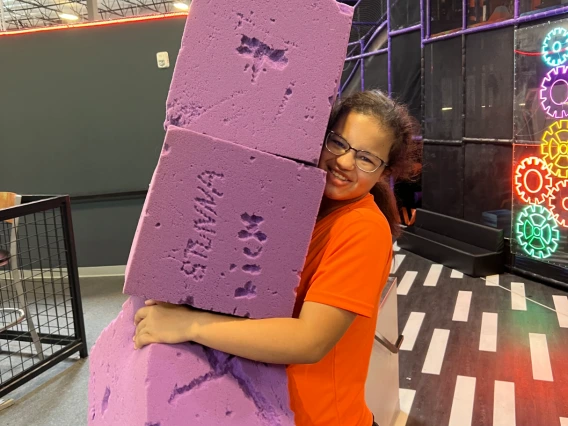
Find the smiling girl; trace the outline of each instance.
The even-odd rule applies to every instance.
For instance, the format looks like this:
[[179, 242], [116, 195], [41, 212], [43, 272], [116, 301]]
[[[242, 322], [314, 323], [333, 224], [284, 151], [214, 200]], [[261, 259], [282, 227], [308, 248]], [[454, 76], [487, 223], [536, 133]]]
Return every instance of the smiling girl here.
[[135, 347], [139, 348], [152, 343], [176, 343], [191, 341], [231, 354], [261, 362], [287, 365], [291, 405], [297, 426], [370, 426], [374, 424], [372, 415], [365, 402], [365, 384], [374, 337], [381, 293], [389, 275], [392, 258], [392, 239], [399, 234], [398, 217], [395, 198], [387, 182], [389, 178], [407, 178], [411, 172], [417, 146], [413, 141], [414, 122], [405, 107], [396, 103], [377, 90], [354, 94], [338, 102], [332, 113], [318, 167], [327, 172], [325, 190], [300, 282], [293, 318], [255, 319], [233, 318], [150, 300], [136, 315]]

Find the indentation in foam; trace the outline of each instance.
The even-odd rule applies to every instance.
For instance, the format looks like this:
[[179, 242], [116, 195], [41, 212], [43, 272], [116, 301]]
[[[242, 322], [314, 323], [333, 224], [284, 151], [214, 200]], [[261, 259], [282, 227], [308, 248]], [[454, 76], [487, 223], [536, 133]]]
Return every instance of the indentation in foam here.
[[[152, 214], [141, 218], [127, 267], [124, 293], [172, 303], [183, 303], [201, 309], [242, 316], [248, 314], [255, 318], [292, 315], [295, 298], [294, 290], [300, 278], [294, 272], [302, 269], [325, 183], [324, 172], [313, 167], [298, 166], [296, 162], [178, 128], [170, 128], [165, 139], [170, 147], [170, 155], [161, 157], [153, 179], [145, 207]], [[249, 160], [253, 154], [255, 158], [254, 165]], [[302, 193], [302, 201], [298, 202], [298, 193]]]
[[236, 51], [241, 55], [249, 59], [252, 59], [251, 70], [252, 68], [252, 75], [251, 82], [256, 82], [259, 70], [265, 65], [267, 65], [275, 69], [280, 70], [284, 69], [288, 63], [288, 59], [286, 56], [286, 49], [275, 49], [264, 43], [255, 37], [249, 37], [243, 34], [241, 38], [241, 45], [236, 48]]
[[[248, 0], [195, 1], [188, 17], [168, 97], [165, 127], [179, 126], [280, 156], [310, 162], [320, 155], [331, 106], [330, 101], [336, 97], [339, 76], [342, 71], [351, 27], [353, 8], [346, 6], [338, 7], [335, 0], [319, 0], [315, 8], [304, 0], [288, 0], [284, 2], [252, 2]], [[304, 120], [303, 107], [313, 100], [315, 107], [314, 120]], [[326, 22], [323, 27], [313, 22]], [[292, 81], [296, 87], [289, 87]]]
[[245, 264], [247, 265], [243, 265], [242, 269], [243, 271], [251, 274], [254, 275], [260, 274], [261, 270], [262, 270], [261, 266], [252, 264]]
[[245, 287], [240, 287], [235, 290], [235, 298], [246, 298], [251, 299], [256, 297], [257, 295], [256, 290], [256, 286], [253, 285], [252, 281], [248, 281], [244, 286]]
[[243, 248], [243, 252], [247, 257], [251, 258], [255, 258], [259, 257], [262, 251], [262, 246], [258, 245], [254, 250], [252, 250], [248, 247]]
[[263, 242], [267, 240], [267, 236], [263, 232], [259, 231], [252, 233], [246, 230], [240, 230], [238, 234], [239, 239], [246, 240], [252, 238], [254, 238], [261, 242]]
[[101, 406], [101, 411], [103, 415], [106, 411], [108, 407], [108, 404], [111, 392], [110, 388], [107, 385], [103, 398]]
[[277, 113], [274, 117], [272, 121], [273, 125], [284, 112], [292, 95], [293, 91], [292, 89], [295, 85], [295, 83], [291, 82], [286, 89], [283, 97], [278, 109]]

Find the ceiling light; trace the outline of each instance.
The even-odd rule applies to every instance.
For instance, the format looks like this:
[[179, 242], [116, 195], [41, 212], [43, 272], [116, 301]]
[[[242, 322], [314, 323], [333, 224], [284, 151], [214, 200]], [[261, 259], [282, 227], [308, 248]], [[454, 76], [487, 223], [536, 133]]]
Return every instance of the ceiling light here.
[[59, 17], [64, 20], [66, 20], [75, 21], [79, 19], [79, 17], [73, 14], [63, 13], [59, 13]]
[[172, 4], [174, 7], [180, 10], [184, 10], [185, 11], [189, 10], [189, 6], [185, 3], [180, 2], [176, 2]]

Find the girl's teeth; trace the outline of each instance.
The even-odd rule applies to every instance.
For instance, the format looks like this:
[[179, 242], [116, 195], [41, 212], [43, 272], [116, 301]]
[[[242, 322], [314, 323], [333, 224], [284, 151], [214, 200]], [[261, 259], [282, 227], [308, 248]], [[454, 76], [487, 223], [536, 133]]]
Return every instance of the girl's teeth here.
[[332, 170], [331, 171], [331, 172], [334, 176], [343, 181], [344, 181], [348, 180], [344, 177], [338, 174]]

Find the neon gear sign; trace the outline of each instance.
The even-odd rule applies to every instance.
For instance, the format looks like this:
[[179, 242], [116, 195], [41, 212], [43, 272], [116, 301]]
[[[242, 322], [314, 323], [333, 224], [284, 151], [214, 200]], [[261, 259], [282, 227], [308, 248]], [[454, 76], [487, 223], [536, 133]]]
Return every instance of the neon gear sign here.
[[544, 78], [541, 83], [540, 95], [541, 105], [544, 111], [551, 117], [559, 119], [568, 117], [568, 112], [565, 108], [568, 104], [568, 66], [560, 66], [550, 70]]
[[514, 178], [516, 193], [523, 202], [531, 204], [541, 204], [543, 203], [553, 187], [552, 176], [545, 162], [541, 159], [537, 157], [529, 157], [522, 160], [517, 166]]
[[568, 228], [568, 181], [565, 180], [560, 182], [551, 190], [548, 201], [549, 209], [552, 215], [558, 224], [563, 227]]
[[545, 129], [542, 136], [540, 147], [541, 158], [533, 156], [522, 159], [516, 167], [513, 178], [515, 191], [518, 198], [527, 205], [519, 207], [520, 211], [516, 212], [513, 227], [513, 234], [520, 249], [524, 254], [537, 259], [548, 259], [559, 249], [560, 233], [559, 227], [568, 228], [568, 29], [557, 27], [548, 32], [542, 43], [542, 59], [551, 68], [542, 79], [540, 87], [540, 104], [545, 114], [556, 120]]
[[568, 30], [559, 27], [550, 31], [545, 38], [542, 45], [542, 52], [543, 60], [550, 66], [555, 67], [564, 64], [568, 59], [568, 54], [567, 50], [568, 46]]
[[547, 163], [548, 167], [553, 175], [559, 178], [564, 179], [568, 178], [568, 120], [561, 120], [553, 123], [543, 134], [541, 148], [542, 159]]
[[515, 228], [516, 231], [517, 241], [525, 253], [532, 257], [539, 259], [544, 259], [549, 257], [557, 250], [560, 237], [558, 226], [551, 212], [543, 206], [539, 205], [529, 205], [524, 207], [517, 217]]

